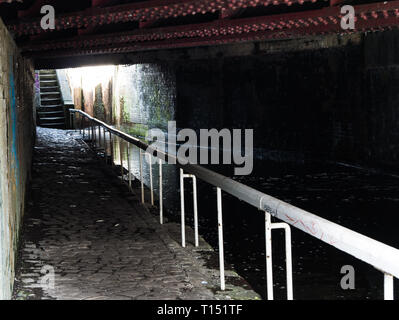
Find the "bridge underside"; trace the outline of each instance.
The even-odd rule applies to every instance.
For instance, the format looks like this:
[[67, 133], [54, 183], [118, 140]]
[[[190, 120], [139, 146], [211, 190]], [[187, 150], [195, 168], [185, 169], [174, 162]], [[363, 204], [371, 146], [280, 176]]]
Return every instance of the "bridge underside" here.
[[[85, 58], [99, 56], [97, 61], [112, 61], [111, 54], [114, 61], [127, 62], [139, 62], [144, 59], [155, 59], [153, 51], [204, 46], [220, 46], [231, 44], [257, 43], [267, 41], [282, 41], [335, 34], [339, 35], [380, 31], [398, 27], [399, 1], [357, 1], [354, 6], [356, 17], [355, 30], [342, 30], [341, 25], [341, 8], [348, 1], [340, 0], [238, 0], [231, 1], [221, 0], [182, 1], [178, 0], [123, 1], [107, 0], [80, 1], [78, 5], [56, 0], [51, 1], [29, 0], [20, 2], [11, 0], [0, 0], [0, 12], [9, 30], [13, 35], [24, 56], [35, 59], [37, 66], [54, 67], [55, 64], [86, 64], [89, 59]], [[53, 5], [55, 9], [55, 30], [44, 30], [41, 25], [40, 7], [45, 4]], [[168, 55], [169, 59], [177, 55], [173, 51]], [[130, 55], [138, 52], [142, 54]]]

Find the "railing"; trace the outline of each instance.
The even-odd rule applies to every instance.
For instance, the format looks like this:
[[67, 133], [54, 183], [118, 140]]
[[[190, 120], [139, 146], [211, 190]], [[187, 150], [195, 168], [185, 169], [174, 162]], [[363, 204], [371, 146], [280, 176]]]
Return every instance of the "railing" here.
[[[287, 299], [293, 300], [291, 244], [291, 225], [314, 237], [373, 266], [384, 274], [384, 300], [394, 300], [394, 277], [399, 279], [399, 250], [296, 207], [201, 166], [192, 164], [180, 165], [175, 156], [154, 148], [140, 140], [116, 129], [105, 123], [92, 117], [83, 111], [71, 109], [71, 116], [79, 115], [81, 119], [75, 119], [74, 123], [80, 127], [81, 133], [85, 134], [86, 130], [83, 130], [83, 119], [88, 119], [90, 140], [96, 139], [94, 125], [98, 125], [99, 135], [99, 142], [101, 146], [101, 130], [105, 141], [105, 132], [109, 133], [112, 146], [113, 135], [126, 142], [134, 145], [140, 149], [140, 165], [141, 199], [144, 204], [144, 191], [142, 157], [146, 155], [150, 157], [154, 156], [159, 159], [159, 180], [160, 194], [159, 199], [160, 223], [163, 224], [162, 173], [162, 159], [174, 160], [180, 168], [181, 208], [181, 225], [182, 247], [186, 246], [185, 230], [184, 179], [189, 178], [193, 179], [193, 186], [195, 246], [199, 246], [198, 235], [198, 218], [196, 184], [197, 178], [210, 184], [217, 188], [217, 200], [219, 251], [220, 282], [221, 290], [225, 290], [223, 229], [222, 208], [222, 191], [227, 193], [257, 208], [265, 213], [267, 298], [273, 300], [272, 246], [272, 230], [279, 229], [285, 230], [286, 263], [287, 283]], [[152, 167], [150, 165], [150, 176], [151, 204], [154, 205]], [[283, 223], [272, 223], [271, 216], [284, 221]], [[128, 167], [129, 187], [131, 187], [130, 161]], [[120, 153], [122, 179], [123, 181], [123, 161]], [[113, 148], [111, 148], [111, 163], [113, 166]]]

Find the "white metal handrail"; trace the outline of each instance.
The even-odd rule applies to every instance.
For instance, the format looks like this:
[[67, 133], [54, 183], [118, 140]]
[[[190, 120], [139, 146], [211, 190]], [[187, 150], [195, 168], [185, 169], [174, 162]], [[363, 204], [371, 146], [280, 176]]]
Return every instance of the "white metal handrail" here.
[[[273, 291], [271, 253], [271, 230], [281, 228], [285, 230], [286, 246], [287, 298], [293, 300], [292, 287], [291, 239], [290, 226], [293, 226], [312, 236], [373, 266], [384, 274], [384, 299], [389, 300], [394, 299], [393, 288], [394, 277], [399, 279], [399, 250], [349, 229], [308, 212], [252, 188], [201, 166], [192, 164], [180, 165], [175, 156], [157, 149], [136, 138], [114, 128], [80, 110], [71, 109], [71, 114], [79, 114], [88, 119], [91, 124], [91, 139], [94, 135], [94, 123], [110, 133], [119, 137], [149, 154], [161, 159], [173, 159], [181, 169], [181, 179], [187, 177], [195, 177], [217, 187], [217, 203], [219, 238], [220, 275], [221, 279], [221, 289], [225, 290], [224, 270], [222, 208], [221, 192], [223, 191], [257, 208], [265, 213], [266, 256], [268, 299], [273, 299]], [[280, 219], [286, 223], [271, 223], [271, 216]], [[144, 203], [144, 191], [141, 165], [140, 175], [142, 186], [142, 200]], [[162, 197], [160, 197], [160, 221], [163, 221], [162, 202]], [[182, 182], [181, 196], [184, 197], [184, 182]], [[184, 231], [182, 227], [182, 244], [185, 244]], [[184, 203], [181, 212], [184, 218]], [[160, 180], [162, 177], [162, 171], [160, 171]], [[185, 175], [184, 171], [189, 173], [191, 175]], [[182, 226], [185, 224], [182, 218]], [[159, 184], [162, 186], [162, 179]]]

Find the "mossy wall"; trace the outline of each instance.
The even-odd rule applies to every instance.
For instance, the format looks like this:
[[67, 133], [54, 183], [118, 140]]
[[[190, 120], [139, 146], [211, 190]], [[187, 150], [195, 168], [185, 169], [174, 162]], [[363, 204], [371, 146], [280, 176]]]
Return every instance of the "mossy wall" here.
[[139, 65], [111, 66], [70, 69], [67, 72], [70, 84], [73, 89], [75, 107], [84, 111], [110, 124], [123, 127], [126, 132], [144, 137], [149, 128], [167, 129], [167, 123], [175, 118], [176, 91], [174, 70], [168, 66], [155, 64], [141, 64]]
[[158, 128], [166, 130], [168, 121], [173, 120], [175, 116], [175, 107], [176, 97], [175, 76], [174, 72], [167, 66], [152, 64], [141, 64], [143, 65], [120, 66], [118, 67], [115, 85], [114, 98], [115, 105], [114, 112], [119, 118], [114, 121], [130, 129], [131, 133], [140, 135], [144, 134], [147, 128]]

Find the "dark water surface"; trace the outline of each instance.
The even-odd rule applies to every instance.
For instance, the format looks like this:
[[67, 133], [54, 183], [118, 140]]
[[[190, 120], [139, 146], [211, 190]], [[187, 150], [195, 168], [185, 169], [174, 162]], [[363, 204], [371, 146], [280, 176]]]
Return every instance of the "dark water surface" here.
[[[399, 178], [393, 175], [382, 174], [336, 164], [286, 165], [263, 161], [257, 161], [254, 171], [250, 176], [232, 178], [256, 189], [384, 243], [399, 248], [397, 225], [399, 221]], [[372, 267], [333, 247], [293, 227], [292, 232], [294, 299], [383, 299], [383, 274]], [[227, 266], [231, 266], [252, 285], [254, 289], [264, 297], [266, 292], [265, 257], [264, 214], [255, 208], [223, 192], [223, 209], [225, 254]], [[200, 233], [216, 250], [218, 245], [217, 231], [216, 188], [199, 180], [198, 187], [198, 201]], [[174, 165], [163, 165], [164, 205], [168, 211], [164, 215], [170, 220], [180, 222], [180, 198], [178, 170]], [[273, 255], [275, 299], [285, 299], [286, 290], [285, 273], [285, 257], [283, 232], [275, 230], [273, 234]], [[343, 265], [352, 265], [356, 272], [356, 290], [343, 290], [340, 285], [343, 276], [340, 272]], [[191, 184], [187, 179], [186, 188], [186, 210], [187, 222], [193, 226]], [[136, 147], [130, 146], [130, 161], [133, 174], [139, 178], [139, 152]], [[158, 196], [158, 165], [153, 165], [154, 187]], [[120, 165], [119, 150], [119, 141], [114, 140], [115, 163]], [[144, 161], [144, 182], [149, 187], [149, 164]], [[211, 167], [211, 169], [227, 175], [233, 168]], [[126, 158], [126, 144], [122, 142], [122, 155]], [[398, 284], [394, 293], [399, 294]], [[123, 165], [127, 169], [127, 161]]]

